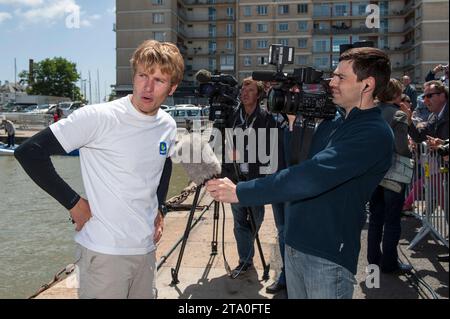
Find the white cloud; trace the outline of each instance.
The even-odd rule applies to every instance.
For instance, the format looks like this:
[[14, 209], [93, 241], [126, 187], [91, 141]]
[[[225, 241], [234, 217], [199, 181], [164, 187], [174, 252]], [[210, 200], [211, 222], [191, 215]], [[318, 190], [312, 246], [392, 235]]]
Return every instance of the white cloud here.
[[5, 21], [12, 18], [12, 15], [10, 13], [4, 12], [0, 12], [0, 24], [4, 21]]
[[22, 27], [32, 24], [40, 24], [51, 25], [57, 22], [66, 20], [67, 25], [67, 19], [71, 21], [78, 21], [78, 27], [92, 27], [93, 21], [101, 19], [102, 16], [98, 14], [94, 14], [89, 16], [85, 12], [81, 11], [81, 7], [78, 5], [76, 0], [0, 0], [0, 3], [9, 4], [15, 4], [18, 8], [13, 12]]
[[74, 0], [50, 0], [46, 1], [45, 5], [30, 9], [24, 10], [16, 10], [16, 14], [21, 18], [27, 23], [36, 23], [47, 22], [53, 23], [60, 19], [64, 18], [67, 15], [75, 12], [79, 12], [80, 8]]
[[44, 1], [42, 0], [0, 0], [0, 4], [10, 5], [14, 5], [18, 6], [22, 5], [29, 6], [37, 6], [42, 5]]

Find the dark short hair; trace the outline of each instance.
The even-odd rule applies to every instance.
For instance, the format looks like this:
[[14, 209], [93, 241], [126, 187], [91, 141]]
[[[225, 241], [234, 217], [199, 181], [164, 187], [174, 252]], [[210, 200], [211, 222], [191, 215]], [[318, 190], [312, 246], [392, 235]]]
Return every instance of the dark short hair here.
[[449, 95], [448, 87], [443, 84], [444, 83], [438, 80], [433, 80], [425, 83], [424, 82], [424, 87], [429, 86], [434, 86], [435, 91], [439, 93], [445, 93], [447, 100]]
[[362, 47], [360, 48], [354, 48], [346, 51], [340, 56], [339, 61], [352, 61], [353, 63], [352, 68], [357, 77], [357, 81], [361, 81], [369, 77], [373, 77], [375, 80], [375, 88], [373, 92], [373, 97], [375, 97], [387, 87], [391, 74], [391, 64], [389, 58], [386, 53], [379, 49], [368, 47]]

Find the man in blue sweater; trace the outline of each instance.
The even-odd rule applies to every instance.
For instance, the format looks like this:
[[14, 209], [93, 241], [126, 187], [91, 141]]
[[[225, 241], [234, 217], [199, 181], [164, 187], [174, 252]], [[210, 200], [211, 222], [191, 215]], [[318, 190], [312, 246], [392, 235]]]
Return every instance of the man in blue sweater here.
[[390, 77], [390, 61], [386, 54], [378, 49], [365, 47], [348, 50], [341, 55], [338, 66], [333, 74], [331, 83], [333, 102], [343, 108], [333, 120], [325, 120], [318, 127], [313, 139], [308, 159], [268, 177], [253, 180], [235, 185], [227, 179], [219, 179], [208, 182], [207, 189], [216, 200], [231, 203], [240, 203], [245, 206], [261, 205], [271, 203], [286, 202], [285, 249], [285, 266], [288, 294], [288, 298], [351, 298], [353, 293], [360, 245], [360, 235], [366, 220], [365, 206], [374, 190], [390, 167], [393, 153], [393, 134], [387, 123], [383, 119], [379, 110], [374, 104], [374, 97], [385, 88]]

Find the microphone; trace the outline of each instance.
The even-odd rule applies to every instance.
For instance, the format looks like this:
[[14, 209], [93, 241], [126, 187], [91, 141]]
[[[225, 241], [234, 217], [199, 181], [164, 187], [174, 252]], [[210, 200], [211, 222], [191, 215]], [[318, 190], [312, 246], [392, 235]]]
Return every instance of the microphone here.
[[220, 175], [221, 171], [221, 165], [205, 136], [204, 138], [200, 133], [185, 134], [175, 146], [175, 153], [171, 158], [174, 163], [181, 163], [184, 169], [192, 182], [193, 182], [197, 185], [200, 185], [213, 178]]
[[275, 81], [277, 73], [272, 71], [254, 71], [253, 70], [252, 75], [253, 80], [260, 81]]
[[195, 74], [195, 76], [196, 80], [201, 83], [215, 82], [219, 82], [230, 85], [230, 86], [234, 86], [238, 84], [238, 82], [233, 76], [228, 74], [212, 75], [208, 70], [202, 69]]

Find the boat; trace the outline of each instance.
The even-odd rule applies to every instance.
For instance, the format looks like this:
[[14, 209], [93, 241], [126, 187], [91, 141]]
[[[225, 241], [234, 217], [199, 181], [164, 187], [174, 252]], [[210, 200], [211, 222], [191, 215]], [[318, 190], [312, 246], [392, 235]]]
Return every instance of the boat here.
[[18, 145], [13, 146], [8, 148], [6, 144], [1, 143], [0, 146], [0, 156], [11, 156], [13, 155], [15, 150], [18, 146]]
[[[14, 155], [14, 153], [15, 149], [19, 147], [19, 145], [16, 145], [12, 147], [7, 148], [6, 145], [6, 144], [0, 142], [0, 156], [10, 156]], [[65, 155], [66, 156], [79, 156], [79, 150], [77, 149]]]

